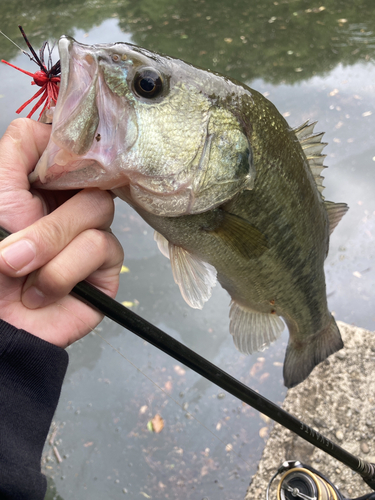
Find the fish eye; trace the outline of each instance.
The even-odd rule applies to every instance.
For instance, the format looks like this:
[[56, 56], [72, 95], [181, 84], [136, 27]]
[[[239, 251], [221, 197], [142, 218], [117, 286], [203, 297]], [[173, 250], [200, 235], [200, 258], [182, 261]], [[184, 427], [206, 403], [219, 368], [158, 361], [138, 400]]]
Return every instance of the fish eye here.
[[163, 88], [163, 81], [161, 76], [156, 70], [149, 68], [143, 69], [136, 73], [133, 83], [134, 90], [137, 95], [141, 97], [148, 98], [153, 98], [158, 96], [162, 92]]
[[118, 54], [114, 54], [112, 55], [112, 59], [115, 63], [116, 62], [120, 60], [120, 56]]

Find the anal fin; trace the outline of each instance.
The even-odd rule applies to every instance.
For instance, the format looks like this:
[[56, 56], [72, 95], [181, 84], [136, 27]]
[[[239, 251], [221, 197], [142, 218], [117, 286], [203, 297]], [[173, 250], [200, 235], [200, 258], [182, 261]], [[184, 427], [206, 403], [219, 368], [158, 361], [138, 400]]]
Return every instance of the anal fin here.
[[237, 349], [242, 353], [249, 354], [266, 349], [272, 342], [276, 341], [283, 331], [285, 326], [280, 317], [276, 314], [262, 313], [241, 307], [234, 301], [232, 300], [230, 312], [230, 333], [232, 334], [234, 343]]

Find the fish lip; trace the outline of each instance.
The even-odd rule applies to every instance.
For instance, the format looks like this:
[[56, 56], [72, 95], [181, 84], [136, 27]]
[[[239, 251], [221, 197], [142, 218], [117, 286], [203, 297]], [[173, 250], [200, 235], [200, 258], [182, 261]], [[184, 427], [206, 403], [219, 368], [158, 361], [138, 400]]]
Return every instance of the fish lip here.
[[70, 69], [70, 56], [71, 48], [74, 42], [73, 38], [63, 35], [59, 40], [58, 45], [59, 55], [60, 57], [61, 75], [60, 85], [58, 97], [56, 105], [57, 105], [59, 101], [63, 100], [62, 98], [65, 94], [67, 89], [69, 77]]
[[[89, 45], [83, 44], [68, 36], [62, 36], [58, 42], [58, 46], [61, 68], [61, 76], [59, 92], [53, 114], [51, 136], [46, 148], [34, 169], [29, 175], [29, 182], [35, 187], [47, 189], [70, 189], [75, 184], [74, 190], [86, 187], [99, 187], [105, 189], [113, 189], [113, 180], [106, 170], [113, 155], [111, 151], [107, 151], [112, 144], [112, 135], [103, 130], [100, 144], [95, 141], [96, 137], [92, 137], [93, 151], [76, 151], [71, 146], [80, 130], [72, 128], [68, 122], [74, 113], [77, 115], [82, 104], [82, 99], [86, 98], [91, 86], [94, 86], [100, 71], [99, 63], [105, 58], [108, 44], [96, 45]], [[119, 186], [129, 182], [126, 172], [122, 172]], [[99, 148], [105, 142], [107, 146], [103, 153]], [[87, 185], [87, 170], [90, 174], [90, 186]], [[86, 176], [83, 180], [78, 178], [80, 173]], [[113, 93], [115, 99], [121, 99]], [[64, 136], [64, 127], [67, 132]], [[87, 130], [81, 125], [82, 130]], [[102, 128], [106, 128], [105, 122]], [[95, 150], [95, 144], [99, 144]], [[118, 137], [122, 137], [121, 132]]]

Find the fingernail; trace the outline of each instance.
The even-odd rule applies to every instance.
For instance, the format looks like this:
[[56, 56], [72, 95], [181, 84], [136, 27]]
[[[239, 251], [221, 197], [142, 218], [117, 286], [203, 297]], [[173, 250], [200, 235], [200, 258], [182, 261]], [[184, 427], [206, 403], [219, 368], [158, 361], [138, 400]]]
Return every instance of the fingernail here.
[[36, 252], [34, 244], [28, 240], [21, 240], [12, 244], [4, 249], [1, 253], [1, 255], [5, 262], [15, 271], [19, 271], [33, 260], [36, 256]]
[[43, 304], [45, 299], [45, 295], [37, 288], [34, 286], [32, 286], [26, 290], [23, 294], [22, 297], [22, 301], [25, 306], [30, 309], [35, 309], [41, 307]]

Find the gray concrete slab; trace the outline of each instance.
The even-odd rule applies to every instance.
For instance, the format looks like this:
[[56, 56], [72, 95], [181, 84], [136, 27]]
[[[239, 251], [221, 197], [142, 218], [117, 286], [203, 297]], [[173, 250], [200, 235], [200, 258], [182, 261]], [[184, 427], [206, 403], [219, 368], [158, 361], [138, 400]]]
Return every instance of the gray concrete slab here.
[[[374, 440], [375, 420], [375, 378], [373, 377], [375, 361], [375, 333], [339, 322], [338, 324], [346, 347], [315, 368], [309, 378], [297, 387], [288, 391], [283, 408], [319, 432], [351, 453], [371, 462], [375, 462], [375, 444]], [[360, 496], [372, 491], [364, 482], [360, 476], [330, 456], [276, 423], [265, 447], [257, 472], [253, 477], [244, 500], [265, 500], [266, 487], [270, 479], [284, 460], [297, 459], [317, 469], [329, 478], [345, 496], [351, 498]], [[271, 490], [270, 499], [276, 499], [276, 480]]]

